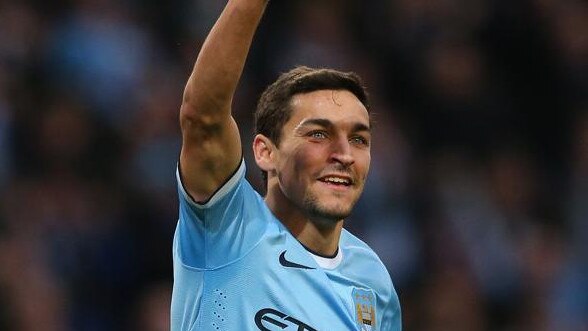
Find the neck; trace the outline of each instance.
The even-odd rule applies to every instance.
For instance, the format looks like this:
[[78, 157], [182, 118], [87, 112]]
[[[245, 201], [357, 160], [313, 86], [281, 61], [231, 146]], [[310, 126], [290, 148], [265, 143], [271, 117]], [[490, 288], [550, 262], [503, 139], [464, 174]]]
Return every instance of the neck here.
[[339, 240], [343, 225], [343, 220], [333, 221], [334, 220], [315, 219], [307, 215], [302, 208], [294, 205], [283, 193], [277, 185], [270, 185], [265, 199], [266, 203], [272, 212], [288, 229], [297, 240], [310, 250], [324, 256], [333, 256], [338, 250]]
[[322, 256], [334, 256], [336, 253], [338, 248], [340, 235], [342, 230], [343, 222], [342, 220], [327, 226], [312, 221], [307, 219], [295, 219], [283, 220], [279, 218], [295, 237], [306, 247], [310, 250]]

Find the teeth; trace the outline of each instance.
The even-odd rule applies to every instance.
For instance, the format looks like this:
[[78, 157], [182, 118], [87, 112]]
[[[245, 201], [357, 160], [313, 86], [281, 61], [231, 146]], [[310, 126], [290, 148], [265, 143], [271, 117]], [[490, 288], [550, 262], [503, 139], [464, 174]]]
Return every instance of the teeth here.
[[325, 183], [326, 182], [330, 182], [340, 184], [349, 184], [349, 181], [346, 179], [344, 179], [336, 177], [326, 177], [328, 178], [324, 178]]

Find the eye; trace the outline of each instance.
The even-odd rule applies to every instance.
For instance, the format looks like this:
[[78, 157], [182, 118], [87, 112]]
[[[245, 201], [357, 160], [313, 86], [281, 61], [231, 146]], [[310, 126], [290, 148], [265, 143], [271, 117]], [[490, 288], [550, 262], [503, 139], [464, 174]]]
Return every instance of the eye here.
[[312, 131], [307, 135], [310, 137], [314, 139], [323, 139], [327, 138], [327, 136], [326, 132], [322, 131]]
[[351, 143], [354, 144], [358, 145], [369, 146], [369, 142], [368, 139], [362, 136], [353, 136], [350, 140]]

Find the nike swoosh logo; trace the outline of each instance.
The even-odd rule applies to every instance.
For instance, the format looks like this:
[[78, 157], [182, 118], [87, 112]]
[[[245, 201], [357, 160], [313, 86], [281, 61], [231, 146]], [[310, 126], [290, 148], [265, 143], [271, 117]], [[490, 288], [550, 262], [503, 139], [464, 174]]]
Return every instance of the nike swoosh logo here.
[[287, 260], [285, 257], [286, 250], [285, 250], [280, 254], [279, 258], [279, 262], [282, 266], [287, 267], [293, 268], [308, 269], [316, 269], [311, 267], [310, 267], [293, 262]]

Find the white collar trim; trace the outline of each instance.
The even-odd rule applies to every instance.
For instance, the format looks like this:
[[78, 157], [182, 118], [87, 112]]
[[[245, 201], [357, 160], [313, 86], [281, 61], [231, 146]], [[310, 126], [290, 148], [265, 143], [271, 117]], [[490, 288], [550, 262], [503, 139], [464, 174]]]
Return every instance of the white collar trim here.
[[309, 252], [309, 253], [316, 262], [321, 268], [331, 270], [337, 268], [340, 264], [343, 258], [343, 254], [341, 249], [339, 248], [336, 256], [332, 258], [328, 258], [316, 255], [311, 252]]

